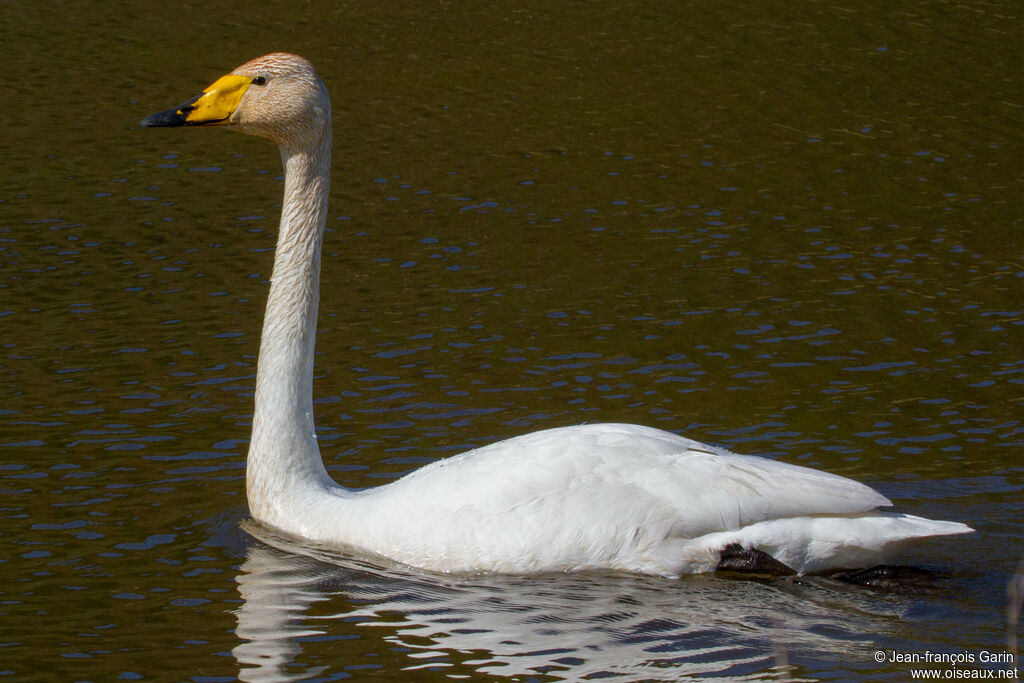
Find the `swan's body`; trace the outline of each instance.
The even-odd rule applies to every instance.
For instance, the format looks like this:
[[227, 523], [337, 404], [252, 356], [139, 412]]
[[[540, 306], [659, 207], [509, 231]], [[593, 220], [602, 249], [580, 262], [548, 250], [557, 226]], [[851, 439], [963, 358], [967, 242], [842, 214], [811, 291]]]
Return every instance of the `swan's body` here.
[[968, 526], [876, 510], [892, 503], [871, 488], [840, 476], [756, 457], [737, 455], [660, 430], [632, 425], [598, 424], [547, 430], [503, 441], [428, 465], [391, 484], [354, 493], [338, 485], [326, 474], [314, 435], [312, 395], [313, 357], [319, 290], [320, 249], [327, 207], [331, 144], [330, 101], [325, 87], [310, 64], [299, 56], [277, 53], [249, 61], [179, 108], [146, 118], [146, 126], [223, 124], [275, 141], [281, 150], [286, 179], [281, 224], [260, 349], [252, 439], [247, 462], [247, 497], [253, 519], [312, 542], [360, 548], [407, 564], [435, 571], [527, 573], [601, 568], [667, 575], [715, 570], [722, 549], [733, 544], [761, 550], [800, 573], [872, 565], [907, 542], [926, 537], [969, 532]]

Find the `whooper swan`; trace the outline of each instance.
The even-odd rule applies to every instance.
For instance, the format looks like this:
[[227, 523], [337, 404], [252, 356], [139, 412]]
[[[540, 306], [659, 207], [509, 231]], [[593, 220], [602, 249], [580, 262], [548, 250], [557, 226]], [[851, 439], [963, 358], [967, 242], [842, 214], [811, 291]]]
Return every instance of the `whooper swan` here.
[[336, 484], [325, 470], [314, 434], [312, 379], [321, 251], [328, 197], [332, 142], [331, 103], [324, 83], [305, 58], [276, 52], [245, 63], [179, 107], [146, 118], [143, 127], [220, 125], [277, 143], [285, 170], [284, 202], [258, 361], [252, 437], [247, 459], [246, 486], [250, 514], [255, 521], [310, 542], [357, 548], [423, 569], [445, 572], [535, 573], [599, 568], [668, 576], [730, 568], [802, 573], [873, 565], [910, 540], [972, 531], [966, 525], [877, 510], [891, 501], [869, 487], [840, 476], [757, 457], [739, 455], [658, 429], [625, 424], [589, 424], [534, 432], [432, 463], [390, 484], [355, 492]]

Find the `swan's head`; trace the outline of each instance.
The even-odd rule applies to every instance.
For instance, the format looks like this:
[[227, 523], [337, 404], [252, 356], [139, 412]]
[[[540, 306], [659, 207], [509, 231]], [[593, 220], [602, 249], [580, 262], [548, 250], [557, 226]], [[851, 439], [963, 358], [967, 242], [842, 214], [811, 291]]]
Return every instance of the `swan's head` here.
[[241, 132], [266, 138], [283, 147], [298, 148], [315, 145], [330, 129], [330, 100], [325, 86], [311, 64], [300, 56], [288, 53], [271, 53], [245, 63], [213, 83], [200, 94], [175, 108], [148, 117], [142, 121], [142, 127], [197, 126], [219, 125], [232, 127]]

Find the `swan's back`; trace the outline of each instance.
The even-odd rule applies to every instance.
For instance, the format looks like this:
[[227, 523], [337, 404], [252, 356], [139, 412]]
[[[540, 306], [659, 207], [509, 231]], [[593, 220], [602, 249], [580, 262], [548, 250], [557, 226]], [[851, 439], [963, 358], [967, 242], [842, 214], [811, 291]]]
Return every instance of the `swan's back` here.
[[[765, 519], [813, 514], [845, 514], [861, 512], [892, 504], [884, 496], [856, 481], [812, 469], [751, 456], [739, 455], [658, 429], [628, 424], [590, 424], [535, 432], [486, 446], [422, 467], [378, 493], [383, 498], [395, 496], [427, 502], [435, 509], [453, 512], [471, 507], [479, 513], [501, 515], [549, 497], [562, 498], [574, 492], [582, 499], [595, 498], [594, 493], [606, 493], [638, 507], [655, 500], [678, 515], [677, 530], [689, 537]], [[584, 518], [593, 519], [598, 513], [599, 497]]]

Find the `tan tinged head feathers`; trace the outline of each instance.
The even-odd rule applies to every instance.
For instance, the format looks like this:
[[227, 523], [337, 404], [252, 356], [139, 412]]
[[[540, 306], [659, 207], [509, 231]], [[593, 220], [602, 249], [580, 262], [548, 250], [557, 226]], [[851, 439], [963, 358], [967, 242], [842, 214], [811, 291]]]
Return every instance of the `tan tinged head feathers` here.
[[271, 53], [241, 65], [229, 74], [218, 79], [200, 94], [175, 108], [149, 116], [141, 122], [143, 127], [163, 127], [219, 125], [230, 126], [241, 132], [267, 138], [284, 147], [301, 146], [321, 137], [330, 127], [330, 100], [325, 86], [310, 63], [300, 56], [288, 53]]

